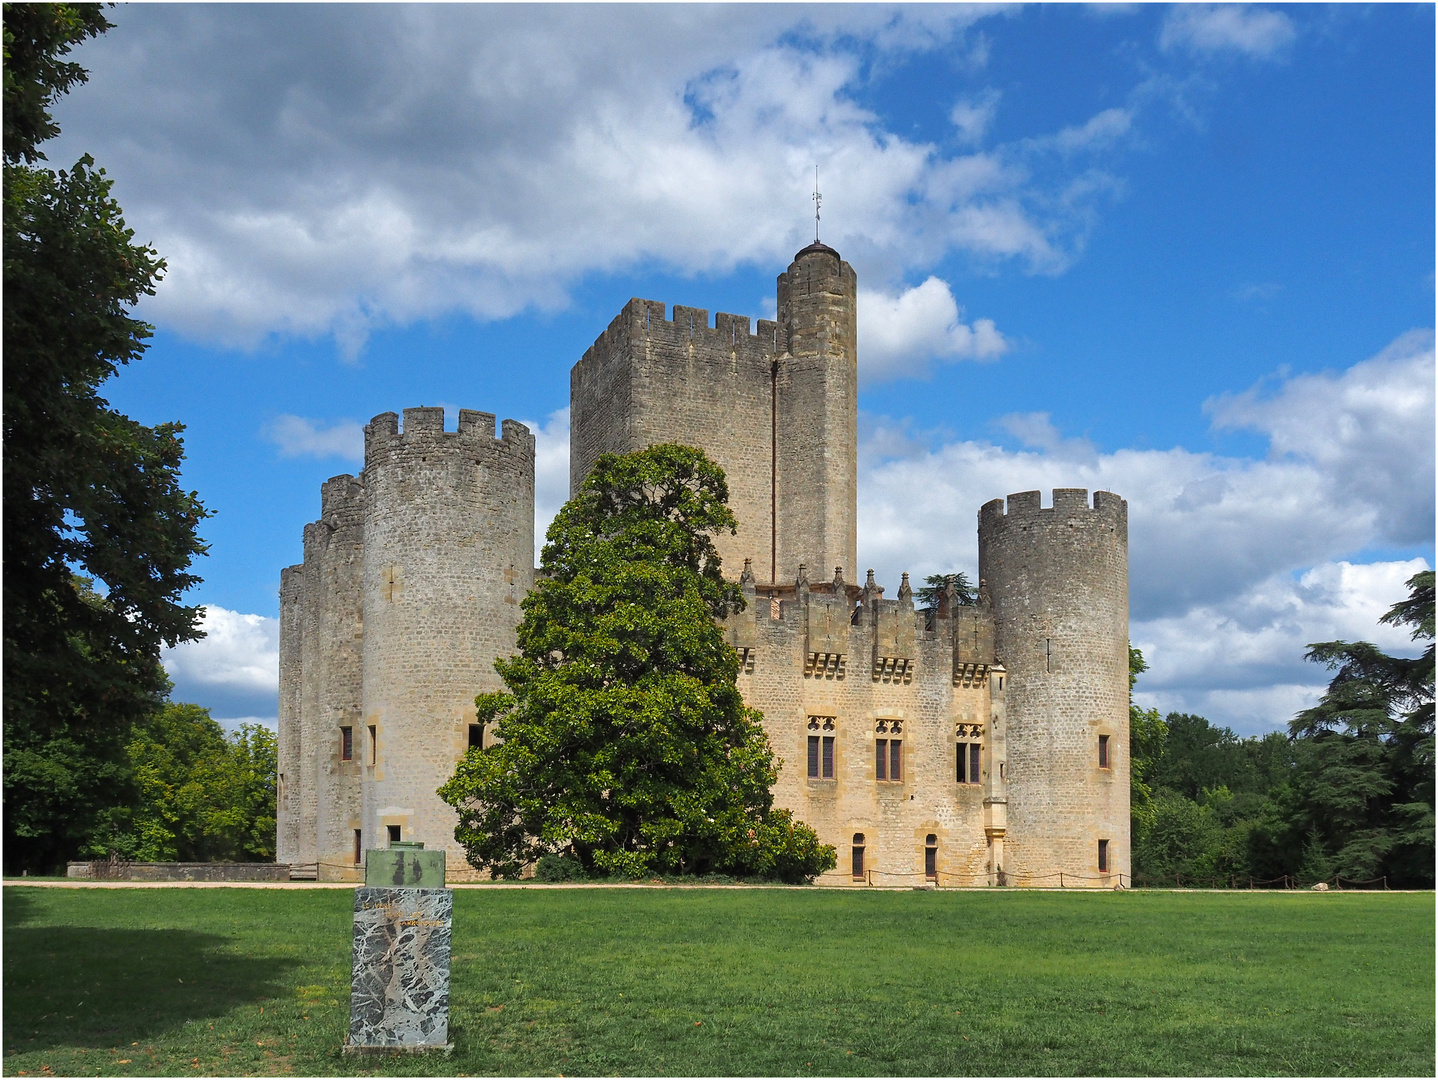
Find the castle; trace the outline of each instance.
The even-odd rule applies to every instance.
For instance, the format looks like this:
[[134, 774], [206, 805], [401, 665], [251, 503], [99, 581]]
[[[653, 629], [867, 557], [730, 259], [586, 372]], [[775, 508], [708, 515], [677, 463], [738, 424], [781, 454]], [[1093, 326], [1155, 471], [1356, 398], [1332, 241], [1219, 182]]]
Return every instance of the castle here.
[[[978, 510], [980, 597], [967, 604], [950, 588], [931, 609], [916, 609], [906, 574], [893, 599], [872, 578], [857, 581], [857, 281], [835, 250], [815, 242], [778, 277], [776, 319], [760, 321], [692, 308], [632, 299], [571, 370], [571, 489], [575, 492], [598, 456], [670, 441], [699, 447], [725, 469], [739, 531], [715, 538], [726, 572], [738, 578], [748, 605], [723, 626], [741, 661], [739, 683], [745, 702], [763, 712], [769, 741], [782, 762], [774, 797], [839, 851], [839, 864], [824, 880], [849, 884], [1118, 885], [1129, 873], [1127, 505], [1114, 493], [1056, 488], [1048, 508], [1035, 491], [992, 500]], [[278, 860], [315, 867], [320, 879], [357, 880], [365, 850], [401, 838], [448, 850], [452, 880], [471, 874], [453, 835], [456, 815], [435, 793], [470, 746], [493, 737], [474, 723], [474, 696], [501, 687], [492, 660], [513, 653], [521, 601], [533, 584], [534, 438], [523, 425], [464, 409], [451, 433], [439, 407], [380, 414], [366, 427], [364, 471], [325, 482], [320, 520], [304, 527], [304, 562], [281, 572]]]

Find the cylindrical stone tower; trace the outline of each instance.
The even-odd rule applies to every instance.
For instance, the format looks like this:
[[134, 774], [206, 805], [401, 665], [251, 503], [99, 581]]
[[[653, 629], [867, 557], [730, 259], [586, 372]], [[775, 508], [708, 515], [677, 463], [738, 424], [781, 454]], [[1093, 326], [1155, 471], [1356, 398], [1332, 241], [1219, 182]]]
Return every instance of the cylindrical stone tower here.
[[521, 602], [533, 580], [534, 437], [524, 425], [505, 419], [502, 438], [494, 438], [494, 415], [461, 410], [457, 433], [445, 433], [441, 408], [405, 409], [402, 434], [394, 413], [380, 414], [366, 427], [365, 532], [363, 578], [363, 730], [354, 733], [363, 768], [363, 847], [383, 847], [392, 836], [448, 850], [452, 867], [464, 866], [462, 850], [454, 840], [456, 815], [436, 794], [467, 749], [476, 693], [501, 688], [492, 661], [513, 652]]
[[777, 279], [779, 350], [774, 372], [774, 418], [775, 494], [773, 576], [776, 581], [793, 581], [801, 563], [827, 571], [841, 565], [849, 580], [858, 579], [856, 528], [857, 478], [857, 279], [853, 268], [832, 248], [817, 242], [798, 252], [788, 270]]
[[1007, 804], [1006, 870], [1011, 883], [1058, 884], [1061, 872], [1066, 885], [1108, 885], [1130, 874], [1129, 797], [1127, 504], [1111, 492], [1096, 491], [1090, 508], [1086, 489], [1054, 489], [1052, 508], [1041, 508], [1039, 491], [1014, 494], [986, 503], [979, 512], [979, 574], [994, 604], [996, 658], [1007, 669]]

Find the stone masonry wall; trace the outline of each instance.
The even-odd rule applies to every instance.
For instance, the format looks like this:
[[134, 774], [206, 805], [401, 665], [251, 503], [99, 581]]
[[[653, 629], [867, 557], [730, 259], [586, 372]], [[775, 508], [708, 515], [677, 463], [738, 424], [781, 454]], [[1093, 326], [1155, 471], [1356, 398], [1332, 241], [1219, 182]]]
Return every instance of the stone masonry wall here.
[[[774, 790], [776, 804], [790, 809], [838, 850], [838, 867], [824, 878], [834, 884], [922, 884], [925, 879], [925, 841], [930, 834], [936, 838], [938, 879], [942, 885], [982, 885], [992, 881], [983, 805], [989, 774], [998, 767], [988, 750], [991, 707], [988, 680], [982, 673], [955, 681], [954, 619], [938, 618], [930, 630], [908, 599], [884, 600], [875, 586], [853, 601], [845, 594], [814, 592], [801, 585], [782, 600], [757, 593], [746, 611], [730, 619], [731, 641], [753, 640], [753, 652], [741, 669], [739, 685], [747, 703], [763, 712], [769, 741], [782, 763]], [[834, 737], [834, 778], [808, 777], [808, 736]], [[901, 780], [876, 779], [876, 739], [901, 740]], [[968, 743], [984, 746], [982, 782], [967, 783]], [[863, 835], [865, 875], [859, 882], [852, 877], [854, 835]], [[957, 781], [956, 756], [959, 743], [965, 746], [966, 783]], [[821, 651], [834, 659], [820, 663], [815, 656]]]
[[857, 321], [857, 282], [853, 268], [828, 247], [816, 244], [798, 253], [788, 270], [777, 279], [777, 307], [783, 355], [779, 358], [777, 386], [778, 438], [777, 469], [777, 581], [793, 580], [800, 562], [826, 576], [838, 565], [851, 578], [857, 577]]
[[300, 702], [303, 679], [301, 644], [303, 612], [303, 566], [284, 567], [281, 572], [280, 597], [279, 683], [277, 733], [277, 860], [283, 863], [298, 863], [301, 823], [296, 787], [300, 770], [305, 767], [300, 738]]
[[711, 328], [707, 310], [675, 305], [672, 319], [665, 320], [665, 304], [633, 298], [571, 371], [571, 494], [575, 493], [600, 453], [637, 451], [652, 444], [669, 442], [700, 447], [724, 468], [739, 533], [716, 537], [716, 546], [729, 576], [737, 578], [746, 557], [767, 569], [771, 544], [771, 374], [776, 326], [762, 319], [752, 335], [748, 317], [718, 313]]
[[363, 732], [362, 705], [363, 627], [361, 593], [364, 539], [365, 491], [361, 480], [345, 474], [326, 481], [321, 490], [322, 514], [319, 524], [327, 534], [319, 560], [318, 634], [326, 652], [324, 679], [319, 695], [314, 766], [316, 774], [317, 810], [316, 823], [318, 876], [322, 881], [353, 875], [354, 853], [354, 830], [360, 827], [360, 767], [358, 753], [343, 761], [341, 729], [348, 726], [352, 733], [352, 750], [362, 745], [357, 736]]
[[402, 838], [449, 851], [450, 862], [464, 866], [463, 854], [453, 837], [456, 815], [436, 794], [466, 750], [476, 693], [501, 687], [492, 661], [513, 652], [521, 603], [533, 582], [534, 438], [525, 426], [505, 419], [502, 439], [494, 438], [494, 415], [461, 410], [458, 432], [444, 432], [441, 408], [405, 409], [403, 434], [394, 413], [380, 414], [366, 427], [366, 501], [363, 576], [363, 847], [384, 847], [389, 825], [400, 826]]
[[[1008, 868], [1013, 884], [1061, 871], [1100, 884], [1129, 873], [1128, 603], [1126, 502], [1110, 492], [1096, 492], [1090, 508], [1086, 489], [1054, 489], [1052, 508], [1041, 508], [1039, 491], [1015, 494], [983, 505], [979, 515], [979, 572], [994, 603], [996, 656], [1008, 671]], [[1109, 876], [1098, 875], [1098, 841], [1108, 840]], [[1108, 736], [1109, 768], [1099, 768], [1099, 736]]]

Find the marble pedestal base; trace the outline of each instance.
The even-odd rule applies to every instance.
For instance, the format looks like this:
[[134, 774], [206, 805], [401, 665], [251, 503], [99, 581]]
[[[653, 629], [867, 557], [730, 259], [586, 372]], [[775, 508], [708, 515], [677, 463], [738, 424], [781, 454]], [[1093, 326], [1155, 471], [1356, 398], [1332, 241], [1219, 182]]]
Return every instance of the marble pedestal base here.
[[351, 1022], [345, 1053], [382, 1053], [448, 1049], [449, 984], [453, 893], [446, 889], [385, 888], [365, 886], [355, 890]]

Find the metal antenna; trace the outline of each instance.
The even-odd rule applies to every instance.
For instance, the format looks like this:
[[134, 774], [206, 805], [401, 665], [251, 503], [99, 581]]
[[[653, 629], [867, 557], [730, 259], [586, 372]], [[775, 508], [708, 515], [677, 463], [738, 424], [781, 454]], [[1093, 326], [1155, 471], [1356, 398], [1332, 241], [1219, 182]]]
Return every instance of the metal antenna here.
[[821, 196], [819, 189], [818, 167], [816, 163], [815, 172], [815, 189], [812, 198], [815, 204], [815, 244], [819, 243], [819, 231]]

